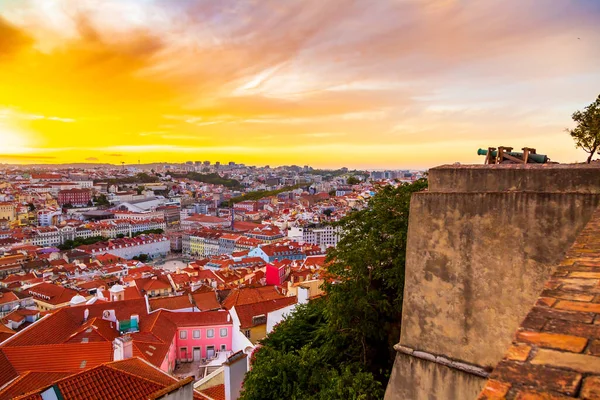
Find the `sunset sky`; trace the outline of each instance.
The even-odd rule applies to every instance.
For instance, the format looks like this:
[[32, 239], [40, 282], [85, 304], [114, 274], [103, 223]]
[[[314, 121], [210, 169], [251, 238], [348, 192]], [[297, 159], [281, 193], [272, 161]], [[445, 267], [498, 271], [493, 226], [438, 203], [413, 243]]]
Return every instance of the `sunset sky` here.
[[571, 113], [589, 104], [600, 94], [600, 0], [207, 0], [0, 0], [0, 163], [119, 162], [233, 161], [256, 165], [309, 164], [315, 167], [398, 168], [423, 168], [451, 162], [482, 163], [476, 148], [502, 145], [534, 147], [557, 162], [583, 161], [586, 153], [576, 149], [564, 128], [571, 127]]

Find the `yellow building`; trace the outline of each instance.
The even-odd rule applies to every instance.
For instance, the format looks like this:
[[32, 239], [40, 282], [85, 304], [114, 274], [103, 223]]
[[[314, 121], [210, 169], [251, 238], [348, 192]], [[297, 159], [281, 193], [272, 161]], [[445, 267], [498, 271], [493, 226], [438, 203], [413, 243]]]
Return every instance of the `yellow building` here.
[[200, 236], [192, 236], [194, 235], [190, 236], [190, 254], [193, 256], [203, 256], [204, 254], [204, 250], [205, 238]]
[[15, 220], [17, 216], [16, 213], [16, 207], [14, 203], [8, 202], [0, 202], [0, 219], [5, 219], [11, 222]]

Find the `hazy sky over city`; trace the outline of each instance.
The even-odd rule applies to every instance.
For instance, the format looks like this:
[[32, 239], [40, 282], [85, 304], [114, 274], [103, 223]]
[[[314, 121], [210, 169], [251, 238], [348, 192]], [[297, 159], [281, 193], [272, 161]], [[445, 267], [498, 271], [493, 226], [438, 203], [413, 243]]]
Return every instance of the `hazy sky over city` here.
[[0, 162], [138, 162], [204, 160], [258, 164], [309, 164], [320, 167], [395, 168], [421, 168], [452, 162], [484, 162], [476, 156], [476, 148], [502, 145], [535, 147], [558, 162], [583, 161], [586, 156], [563, 130], [572, 125], [570, 115], [593, 101], [600, 93], [600, 0], [246, 0], [103, 0], [0, 0]]

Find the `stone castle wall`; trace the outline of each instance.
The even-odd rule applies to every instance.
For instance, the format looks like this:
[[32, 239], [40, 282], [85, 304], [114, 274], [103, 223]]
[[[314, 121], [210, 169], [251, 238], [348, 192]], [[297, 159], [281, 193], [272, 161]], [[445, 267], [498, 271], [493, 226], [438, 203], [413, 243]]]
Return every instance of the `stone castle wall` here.
[[[458, 389], [476, 395], [457, 398], [474, 398], [485, 383], [484, 374], [472, 374], [471, 370], [491, 371], [510, 343], [514, 332], [531, 307], [551, 272], [551, 267], [564, 257], [566, 251], [589, 220], [594, 210], [600, 203], [600, 168], [585, 167], [500, 165], [496, 166], [445, 166], [430, 170], [430, 191], [413, 195], [408, 236], [406, 275], [400, 348], [386, 394], [386, 399], [454, 399]], [[431, 356], [414, 361], [413, 350]], [[435, 358], [451, 360], [450, 364], [437, 362]], [[452, 366], [462, 364], [473, 367], [460, 369]], [[441, 375], [449, 378], [432, 382]]]

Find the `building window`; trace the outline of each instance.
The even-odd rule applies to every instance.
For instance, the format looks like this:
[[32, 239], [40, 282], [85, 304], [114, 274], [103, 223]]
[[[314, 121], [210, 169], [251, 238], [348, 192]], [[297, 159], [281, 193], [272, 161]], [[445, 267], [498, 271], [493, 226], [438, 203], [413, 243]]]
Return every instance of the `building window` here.
[[227, 337], [227, 328], [220, 328], [220, 337]]
[[193, 338], [195, 339], [199, 339], [200, 337], [200, 330], [193, 330]]
[[226, 351], [226, 346], [225, 344], [221, 344], [220, 349], [222, 351]]
[[180, 339], [187, 339], [187, 331], [183, 330], [184, 331], [180, 331], [179, 335]]
[[251, 331], [248, 329], [244, 331], [244, 335], [248, 338], [250, 338], [251, 335]]
[[207, 329], [207, 338], [213, 338], [214, 336], [214, 329]]

